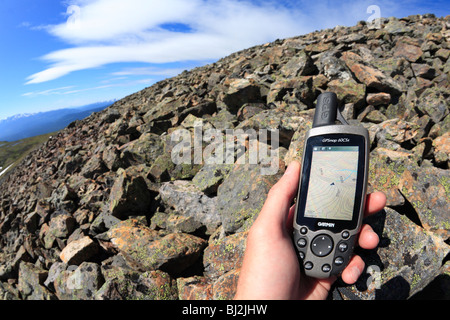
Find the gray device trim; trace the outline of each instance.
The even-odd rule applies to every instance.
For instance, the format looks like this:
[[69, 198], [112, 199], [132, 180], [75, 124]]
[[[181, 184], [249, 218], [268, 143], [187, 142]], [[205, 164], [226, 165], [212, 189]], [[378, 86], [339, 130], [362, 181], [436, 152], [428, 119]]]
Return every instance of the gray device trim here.
[[[339, 230], [339, 232], [332, 232], [324, 227], [317, 230], [312, 230], [303, 225], [297, 223], [297, 218], [301, 187], [301, 176], [298, 190], [293, 227], [294, 227], [294, 244], [298, 252], [302, 252], [305, 256], [303, 262], [310, 262], [314, 266], [310, 269], [304, 267], [306, 275], [318, 278], [326, 278], [340, 273], [348, 263], [352, 255], [353, 249], [356, 239], [361, 227], [365, 205], [367, 186], [369, 162], [369, 135], [367, 130], [362, 127], [343, 125], [330, 125], [326, 126], [318, 127], [309, 130], [305, 138], [304, 151], [302, 163], [302, 168], [304, 167], [305, 161], [306, 146], [309, 138], [311, 137], [332, 134], [350, 134], [363, 136], [365, 143], [365, 151], [363, 184], [362, 197], [358, 212], [358, 218], [356, 228], [352, 229]], [[323, 257], [319, 257], [313, 254], [310, 247], [313, 240], [320, 235], [324, 235], [330, 237], [333, 243], [333, 247], [332, 252]], [[347, 249], [343, 252], [338, 252], [341, 243], [345, 243]], [[343, 258], [343, 261], [339, 266], [334, 263], [337, 257]], [[300, 247], [298, 243], [301, 238], [301, 245], [306, 240], [306, 245]], [[321, 268], [326, 265], [331, 268]], [[304, 233], [306, 227], [306, 235]]]

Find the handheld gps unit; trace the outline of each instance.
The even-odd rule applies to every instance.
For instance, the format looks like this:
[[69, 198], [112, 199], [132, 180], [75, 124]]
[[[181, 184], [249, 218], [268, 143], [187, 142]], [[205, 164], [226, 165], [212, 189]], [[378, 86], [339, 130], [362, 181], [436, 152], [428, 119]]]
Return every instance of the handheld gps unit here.
[[[293, 225], [294, 229], [293, 240], [306, 275], [317, 278], [327, 278], [331, 276], [340, 274], [347, 265], [352, 255], [354, 245], [361, 226], [366, 196], [369, 154], [369, 138], [368, 131], [362, 127], [349, 125], [339, 112], [336, 93], [324, 92], [318, 97], [312, 130], [308, 131], [305, 141], [302, 166]], [[343, 124], [335, 125], [337, 119]]]

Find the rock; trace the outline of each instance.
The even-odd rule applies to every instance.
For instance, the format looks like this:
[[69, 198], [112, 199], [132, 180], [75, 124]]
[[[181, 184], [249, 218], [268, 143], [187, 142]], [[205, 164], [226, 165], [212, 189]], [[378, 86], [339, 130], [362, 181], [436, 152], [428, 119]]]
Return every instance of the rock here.
[[441, 48], [434, 54], [438, 57], [443, 61], [447, 61], [450, 55], [450, 51], [449, 49]]
[[67, 238], [72, 232], [75, 228], [76, 224], [76, 221], [73, 216], [67, 213], [63, 213], [58, 215], [50, 220], [49, 227], [48, 231], [46, 232], [47, 236], [52, 236], [56, 238]]
[[21, 295], [22, 299], [27, 300], [56, 300], [55, 296], [42, 285], [47, 277], [48, 272], [37, 267], [30, 263], [26, 262], [21, 262], [19, 269], [18, 282], [18, 289]]
[[67, 270], [68, 266], [67, 264], [60, 262], [56, 262], [54, 263], [53, 263], [48, 272], [48, 274], [47, 278], [44, 283], [44, 284], [47, 288], [53, 292], [55, 291], [54, 283], [55, 281], [62, 272]]
[[204, 277], [196, 276], [186, 278], [178, 278], [177, 280], [178, 296], [180, 300], [213, 300], [212, 285], [213, 285], [209, 280]]
[[403, 41], [398, 41], [394, 49], [394, 57], [403, 57], [409, 61], [410, 62], [415, 62], [421, 57], [423, 53], [420, 47], [413, 45]]
[[147, 165], [151, 166], [152, 162], [163, 152], [163, 145], [161, 140], [157, 134], [149, 133], [145, 133], [137, 140], [131, 142], [123, 147], [121, 157], [122, 160], [127, 162], [131, 165], [147, 164]]
[[73, 271], [65, 270], [59, 273], [54, 281], [55, 291], [59, 300], [93, 300], [96, 292], [103, 285], [104, 281], [99, 265], [91, 262], [84, 262]]
[[390, 21], [384, 26], [383, 31], [390, 34], [395, 35], [401, 35], [407, 33], [411, 33], [412, 31], [413, 30], [405, 25], [407, 24], [403, 21], [395, 19]]
[[318, 63], [320, 69], [328, 80], [333, 80], [339, 79], [345, 81], [352, 79], [352, 75], [350, 71], [342, 60], [336, 57], [336, 53], [332, 51], [328, 51], [320, 56]]
[[205, 276], [215, 279], [219, 278], [220, 276], [229, 271], [236, 269], [240, 269], [243, 260], [248, 232], [240, 232], [212, 242], [204, 251], [203, 261], [205, 272]]
[[213, 300], [233, 300], [236, 292], [240, 271], [240, 269], [237, 270], [232, 270], [228, 272], [223, 275], [214, 283], [212, 288], [213, 294]]
[[217, 198], [210, 198], [199, 190], [194, 184], [187, 181], [175, 181], [171, 182], [163, 183], [159, 190], [162, 200], [168, 207], [172, 207], [177, 214], [182, 216], [191, 217], [206, 226], [209, 232], [213, 232], [219, 225], [221, 221], [217, 208]]
[[[447, 205], [450, 195], [448, 191], [448, 186], [449, 176], [448, 171], [432, 167], [430, 168], [419, 168], [416, 162], [412, 161], [412, 155], [408, 153], [394, 152], [378, 148], [372, 153], [370, 167], [371, 176], [369, 182], [374, 190], [384, 191], [387, 195], [387, 205], [400, 211], [405, 210], [415, 222], [426, 230], [432, 231], [435, 235], [447, 239], [450, 235], [450, 227], [447, 222], [448, 218]], [[400, 192], [403, 202], [396, 200], [396, 191]], [[399, 206], [405, 206], [400, 210]]]
[[381, 111], [377, 110], [372, 110], [366, 115], [365, 120], [368, 121], [375, 123], [379, 123], [383, 122], [387, 120], [387, 118]]
[[445, 167], [445, 164], [447, 164], [447, 168], [449, 167], [450, 157], [450, 132], [446, 132], [441, 136], [437, 138], [433, 141], [433, 146], [435, 149], [434, 154], [436, 163]]
[[[367, 285], [368, 277], [361, 277], [355, 285], [351, 287], [351, 293], [361, 299], [405, 299], [423, 289], [439, 274], [443, 259], [449, 252], [449, 246], [442, 240], [411, 222], [408, 218], [387, 207], [384, 211], [372, 216], [367, 221], [380, 236], [380, 245], [376, 250], [372, 250], [362, 255], [367, 266], [372, 266], [373, 270], [381, 270], [381, 274], [376, 275], [372, 280], [381, 279], [378, 283], [379, 288], [375, 288], [377, 284], [374, 280], [371, 287]], [[343, 295], [347, 296], [344, 290]]]
[[50, 198], [50, 202], [56, 210], [64, 210], [70, 212], [74, 212], [75, 207], [78, 200], [78, 196], [76, 192], [69, 186], [65, 183], [61, 183], [53, 192]]
[[182, 233], [170, 234], [161, 238], [157, 237], [157, 232], [150, 229], [131, 220], [118, 224], [108, 232], [110, 238], [112, 243], [118, 251], [122, 253], [127, 260], [138, 270], [149, 271], [158, 269], [165, 270], [170, 273], [179, 273], [193, 264], [199, 256], [201, 251], [206, 244], [204, 240], [194, 236]]
[[366, 99], [368, 104], [375, 106], [382, 105], [386, 105], [390, 103], [391, 101], [391, 95], [388, 93], [369, 93]]
[[247, 164], [241, 165], [237, 164], [230, 173], [218, 189], [217, 198], [217, 207], [225, 233], [231, 233], [240, 230], [244, 230], [249, 228], [261, 209], [265, 201], [268, 192], [278, 179], [280, 173], [270, 176], [261, 175], [260, 166]]
[[113, 123], [113, 122], [121, 117], [120, 112], [116, 109], [110, 107], [106, 109], [105, 113], [101, 119], [107, 123]]
[[261, 112], [265, 109], [266, 109], [265, 105], [262, 103], [247, 103], [242, 106], [239, 110], [237, 114], [237, 119], [240, 121], [248, 119], [257, 114]]
[[329, 82], [328, 85], [328, 90], [336, 93], [339, 100], [346, 104], [351, 103], [360, 108], [364, 103], [365, 94], [366, 86], [358, 83], [352, 79], [346, 80], [337, 79]]
[[151, 220], [151, 228], [153, 229], [160, 228], [165, 229], [172, 233], [182, 232], [180, 233], [194, 233], [203, 227], [203, 225], [192, 217], [188, 217], [182, 216], [175, 214], [169, 214], [162, 212], [156, 212], [153, 216]]
[[417, 104], [417, 108], [424, 113], [429, 115], [435, 123], [439, 123], [443, 118], [449, 114], [450, 110], [450, 104], [448, 100], [449, 92], [435, 88], [429, 88], [424, 91], [420, 96]]
[[224, 97], [223, 101], [227, 107], [230, 112], [235, 114], [245, 103], [257, 102], [261, 102], [261, 95], [259, 86], [251, 79], [239, 79], [235, 80], [229, 84], [229, 88]]
[[60, 259], [65, 263], [71, 265], [78, 265], [94, 256], [98, 250], [98, 246], [90, 237], [86, 236], [78, 240], [70, 242], [62, 251], [60, 255]]
[[280, 71], [282, 75], [283, 75], [287, 78], [292, 78], [300, 76], [304, 76], [309, 75], [315, 72], [316, 68], [313, 61], [308, 54], [304, 51], [300, 51], [297, 55], [293, 57], [282, 67]]
[[413, 63], [412, 62], [411, 67], [416, 77], [420, 77], [432, 80], [435, 76], [435, 69], [426, 64], [421, 64]]
[[120, 168], [117, 172], [117, 177], [111, 190], [108, 208], [109, 212], [114, 216], [120, 218], [132, 215], [141, 215], [146, 214], [152, 202], [152, 198], [145, 179], [141, 176], [137, 176], [131, 175], [131, 171]]
[[193, 184], [197, 186], [199, 190], [207, 195], [211, 195], [217, 193], [217, 187], [221, 184], [228, 174], [231, 169], [232, 165], [220, 164], [206, 164], [200, 170], [194, 177], [192, 180]]
[[286, 99], [295, 99], [297, 103], [305, 104], [307, 106], [312, 106], [315, 96], [312, 88], [313, 82], [311, 76], [306, 76], [302, 77], [288, 79], [282, 79], [275, 82], [271, 84], [269, 92], [267, 96], [267, 103], [272, 103], [278, 101], [282, 101]]
[[174, 300], [178, 298], [176, 287], [176, 282], [168, 274], [161, 271], [153, 271], [141, 273], [134, 271], [128, 271], [118, 268], [117, 268], [107, 272], [106, 281], [102, 287], [96, 292], [95, 297], [96, 300]]
[[[94, 178], [98, 176], [107, 171], [107, 169], [105, 165], [102, 160], [102, 156], [98, 154], [90, 158], [82, 168], [80, 173], [85, 177], [88, 178]], [[110, 163], [110, 165], [114, 165], [112, 164]]]
[[374, 67], [369, 66], [362, 63], [362, 58], [359, 56], [351, 52], [344, 52], [342, 58], [358, 80], [363, 83], [370, 88], [374, 88], [381, 91], [386, 91], [398, 94], [402, 92], [400, 85], [393, 79]]

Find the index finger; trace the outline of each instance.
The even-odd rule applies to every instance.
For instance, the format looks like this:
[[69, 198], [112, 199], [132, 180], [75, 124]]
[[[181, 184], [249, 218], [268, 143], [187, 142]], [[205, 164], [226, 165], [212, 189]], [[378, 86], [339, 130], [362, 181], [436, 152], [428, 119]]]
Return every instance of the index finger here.
[[379, 191], [367, 195], [365, 208], [364, 213], [365, 216], [368, 216], [378, 212], [384, 208], [386, 204], [386, 197], [384, 193]]

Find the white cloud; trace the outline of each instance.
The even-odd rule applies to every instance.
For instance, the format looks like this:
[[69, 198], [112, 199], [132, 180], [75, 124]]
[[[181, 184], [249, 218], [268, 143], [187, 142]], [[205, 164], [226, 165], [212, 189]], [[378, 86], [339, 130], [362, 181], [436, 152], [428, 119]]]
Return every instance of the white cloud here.
[[66, 94], [67, 90], [74, 88], [74, 86], [64, 86], [66, 87], [62, 87], [44, 90], [39, 91], [29, 92], [22, 94], [22, 96], [29, 97], [42, 96], [57, 95]]
[[[276, 39], [301, 34], [305, 29], [299, 15], [275, 2], [268, 1], [257, 4], [249, 1], [233, 0], [72, 0], [68, 9], [68, 20], [64, 23], [45, 28], [49, 33], [72, 45], [71, 48], [52, 52], [41, 58], [50, 64], [48, 68], [27, 78], [27, 84], [40, 83], [53, 80], [73, 72], [98, 67], [117, 62], [133, 62], [159, 64], [186, 61], [206, 61], [221, 58], [235, 51]], [[172, 31], [162, 26], [173, 25]], [[176, 26], [187, 26], [180, 29]]]
[[155, 76], [156, 75], [175, 76], [185, 70], [185, 68], [166, 68], [144, 67], [140, 67], [138, 68], [127, 68], [120, 71], [111, 73], [111, 75], [118, 76], [136, 76], [151, 75]]

